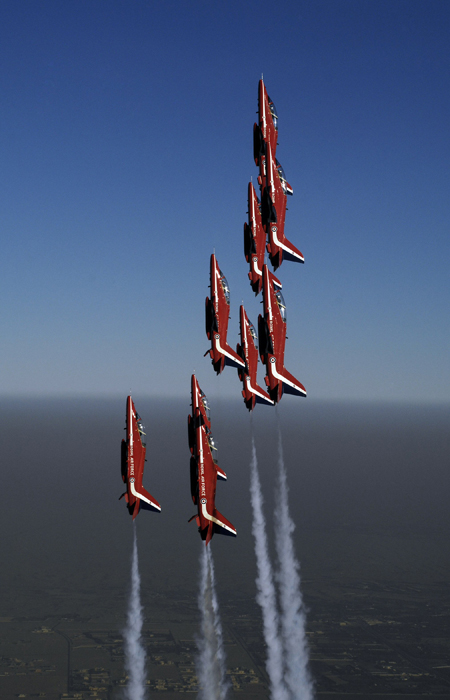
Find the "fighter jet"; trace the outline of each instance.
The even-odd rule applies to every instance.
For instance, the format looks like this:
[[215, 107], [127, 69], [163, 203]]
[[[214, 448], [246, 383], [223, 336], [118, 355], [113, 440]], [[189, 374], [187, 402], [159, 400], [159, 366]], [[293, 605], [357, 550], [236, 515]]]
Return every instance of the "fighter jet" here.
[[264, 403], [274, 405], [274, 401], [270, 397], [257, 383], [258, 352], [256, 344], [257, 340], [256, 332], [247, 315], [243, 305], [240, 306], [240, 326], [241, 344], [237, 344], [237, 352], [246, 362], [246, 369], [238, 368], [239, 377], [243, 384], [243, 389], [242, 394], [247, 408], [251, 411], [254, 409], [256, 403]]
[[283, 392], [306, 397], [306, 391], [303, 385], [291, 374], [284, 368], [284, 356], [286, 336], [286, 306], [280, 289], [276, 287], [271, 279], [268, 267], [264, 264], [263, 271], [263, 294], [264, 316], [258, 315], [259, 349], [261, 360], [266, 366], [266, 374], [265, 381], [271, 399], [276, 403], [280, 400]]
[[287, 195], [293, 195], [293, 190], [287, 181], [282, 167], [272, 155], [270, 144], [267, 144], [267, 175], [259, 181], [262, 187], [261, 204], [262, 221], [269, 239], [267, 246], [270, 260], [275, 270], [279, 267], [284, 259], [304, 263], [304, 256], [285, 236], [284, 231], [287, 199]]
[[140, 417], [137, 412], [131, 396], [128, 396], [126, 406], [126, 440], [122, 439], [121, 450], [121, 468], [122, 478], [128, 489], [123, 493], [119, 500], [124, 497], [130, 514], [134, 520], [141, 509], [161, 512], [161, 506], [145, 489], [142, 485], [146, 450], [145, 431]]
[[195, 519], [201, 538], [208, 545], [214, 533], [232, 536], [236, 536], [236, 529], [215, 507], [215, 499], [217, 479], [226, 480], [226, 474], [218, 465], [215, 455], [217, 451], [210, 428], [209, 407], [205, 395], [201, 390], [195, 375], [191, 377], [192, 415], [188, 415], [188, 427], [189, 445], [191, 453], [190, 471], [191, 494], [193, 502], [198, 508], [198, 513], [191, 518], [189, 522]]
[[245, 367], [245, 364], [241, 357], [227, 344], [227, 332], [229, 317], [230, 297], [230, 293], [227, 281], [225, 277], [219, 268], [215, 255], [211, 254], [210, 279], [211, 299], [207, 297], [205, 303], [206, 318], [205, 321], [207, 338], [211, 341], [211, 350], [207, 351], [205, 355], [209, 353], [215, 370], [217, 374], [221, 373], [226, 365], [237, 367]]
[[265, 175], [266, 144], [270, 145], [273, 156], [275, 158], [277, 144], [278, 132], [278, 118], [277, 111], [273, 102], [268, 95], [267, 90], [262, 79], [260, 79], [258, 89], [258, 123], [254, 125], [254, 157], [256, 165], [260, 170], [261, 177]]

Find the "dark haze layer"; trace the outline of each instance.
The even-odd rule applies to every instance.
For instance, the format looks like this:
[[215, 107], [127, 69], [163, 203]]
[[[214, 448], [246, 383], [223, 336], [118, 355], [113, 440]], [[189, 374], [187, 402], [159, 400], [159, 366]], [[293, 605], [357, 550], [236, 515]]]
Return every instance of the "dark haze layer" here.
[[[296, 523], [295, 539], [304, 582], [365, 579], [372, 580], [429, 582], [446, 580], [450, 572], [449, 455], [449, 407], [332, 403], [292, 400], [287, 396], [280, 407], [292, 515]], [[131, 539], [131, 520], [119, 495], [124, 491], [120, 475], [120, 442], [124, 433], [125, 397], [117, 399], [2, 400], [0, 405], [3, 454], [3, 497], [0, 511], [2, 575], [0, 616], [88, 609], [98, 611], [114, 609], [127, 588]], [[186, 522], [195, 511], [189, 492], [189, 453], [186, 428], [189, 398], [183, 401], [159, 401], [136, 397], [136, 404], [147, 430], [147, 461], [144, 487], [162, 503], [162, 514], [142, 512], [138, 518], [143, 597], [177, 589], [195, 592], [197, 583], [198, 537], [195, 524]], [[213, 537], [217, 584], [223, 594], [253, 594], [255, 574], [249, 495], [250, 420], [243, 405], [210, 396], [212, 427], [219, 449], [219, 464], [228, 474], [228, 482], [218, 482], [216, 506], [238, 529], [238, 539]], [[274, 409], [258, 406], [253, 417], [267, 520], [271, 539], [277, 441]]]

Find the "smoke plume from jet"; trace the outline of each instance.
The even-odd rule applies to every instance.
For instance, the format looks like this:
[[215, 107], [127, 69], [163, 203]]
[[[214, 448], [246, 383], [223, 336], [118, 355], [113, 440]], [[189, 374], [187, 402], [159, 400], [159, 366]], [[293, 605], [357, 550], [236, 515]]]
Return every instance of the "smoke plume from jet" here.
[[133, 522], [133, 544], [131, 568], [131, 587], [127, 617], [127, 623], [123, 633], [124, 641], [125, 669], [128, 676], [128, 683], [125, 689], [125, 700], [143, 700], [146, 696], [146, 679], [145, 668], [146, 654], [141, 638], [143, 623], [143, 612], [140, 597], [140, 576], [139, 572], [136, 527]]
[[308, 652], [305, 629], [306, 621], [300, 586], [300, 566], [295, 554], [292, 535], [295, 527], [289, 511], [287, 476], [284, 461], [281, 428], [278, 424], [278, 495], [275, 516], [276, 545], [279, 563], [279, 571], [277, 577], [279, 587], [281, 614], [281, 629], [283, 645], [283, 654], [285, 662], [285, 680], [292, 700], [312, 700], [313, 696], [312, 682], [308, 669]]
[[225, 700], [228, 689], [226, 678], [225, 659], [222, 630], [215, 587], [215, 579], [211, 548], [203, 545], [200, 560], [200, 589], [198, 601], [201, 618], [201, 634], [197, 641], [199, 650], [196, 664], [197, 668], [197, 674], [200, 687], [199, 700]]
[[257, 601], [262, 611], [264, 636], [267, 647], [267, 655], [266, 666], [270, 681], [272, 700], [288, 700], [287, 690], [283, 680], [283, 650], [279, 632], [279, 618], [276, 600], [276, 593], [271, 563], [269, 557], [265, 518], [263, 512], [263, 499], [260, 482], [254, 437], [252, 431], [252, 454], [250, 468], [250, 492], [253, 515], [253, 523], [252, 530], [255, 542], [255, 552], [257, 564]]

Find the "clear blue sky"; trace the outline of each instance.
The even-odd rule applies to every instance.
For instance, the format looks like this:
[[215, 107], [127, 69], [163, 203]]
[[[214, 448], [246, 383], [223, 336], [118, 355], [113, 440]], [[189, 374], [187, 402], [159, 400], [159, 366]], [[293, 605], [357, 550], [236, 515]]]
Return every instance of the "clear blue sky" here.
[[247, 182], [258, 174], [252, 158], [252, 128], [257, 107], [257, 87], [261, 72], [280, 115], [278, 156], [294, 189], [287, 216], [286, 233], [305, 255], [305, 266], [285, 263], [279, 271], [288, 308], [287, 368], [305, 384], [310, 398], [449, 400], [450, 222], [450, 3], [444, 0], [346, 0], [217, 2], [75, 1], [6, 0], [0, 5], [1, 107], [0, 115], [1, 181], [1, 394], [125, 394], [189, 395], [189, 375], [195, 368], [204, 391], [219, 382], [221, 394], [241, 396], [236, 372], [229, 367], [218, 380], [205, 353], [204, 304], [209, 282], [209, 259], [213, 247], [231, 288], [230, 344], [238, 341], [238, 309], [242, 299], [254, 324], [261, 309], [248, 284], [242, 230], [246, 214]]

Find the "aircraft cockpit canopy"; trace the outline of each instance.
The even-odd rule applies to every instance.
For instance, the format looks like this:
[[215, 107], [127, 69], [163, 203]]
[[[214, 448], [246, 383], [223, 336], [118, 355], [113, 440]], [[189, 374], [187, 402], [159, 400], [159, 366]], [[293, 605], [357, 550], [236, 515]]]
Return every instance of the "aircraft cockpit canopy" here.
[[249, 320], [249, 331], [254, 341], [256, 346], [257, 346], [257, 336], [256, 331], [252, 323]]
[[142, 445], [145, 447], [146, 445], [145, 438], [146, 434], [145, 431], [145, 427], [144, 427], [140, 417], [138, 414], [136, 414], [137, 426]]
[[287, 181], [284, 170], [280, 163], [276, 159], [276, 165], [280, 180], [281, 184], [284, 194], [291, 194], [286, 185]]
[[227, 304], [230, 305], [230, 292], [227, 280], [226, 279], [222, 272], [219, 270], [220, 274], [220, 278]]
[[284, 299], [282, 294], [280, 290], [278, 288], [276, 291], [275, 289], [275, 294], [278, 306], [279, 307], [281, 316], [283, 321], [286, 322], [286, 307]]
[[276, 108], [274, 104], [271, 100], [269, 96], [267, 94], [269, 106], [274, 126], [275, 129], [278, 130], [278, 116]]
[[209, 446], [212, 452], [213, 451], [217, 451], [217, 448], [212, 434], [209, 430], [209, 432], [207, 436]]
[[210, 420], [210, 409], [209, 404], [207, 398], [203, 392], [202, 390], [201, 395], [201, 397], [202, 403], [204, 407], [207, 418]]

